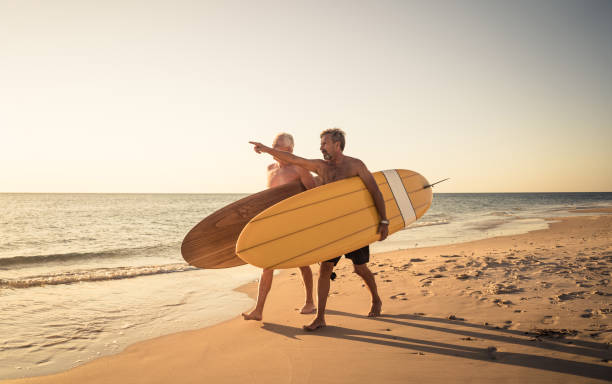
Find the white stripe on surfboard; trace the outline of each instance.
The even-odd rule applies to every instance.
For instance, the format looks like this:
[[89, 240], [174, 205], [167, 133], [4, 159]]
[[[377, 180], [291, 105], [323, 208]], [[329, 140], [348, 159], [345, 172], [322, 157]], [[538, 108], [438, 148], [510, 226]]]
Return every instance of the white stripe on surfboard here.
[[409, 197], [401, 178], [396, 170], [387, 170], [383, 171], [383, 174], [386, 178], [400, 211], [402, 217], [404, 221], [404, 228], [405, 228], [416, 220], [416, 215]]

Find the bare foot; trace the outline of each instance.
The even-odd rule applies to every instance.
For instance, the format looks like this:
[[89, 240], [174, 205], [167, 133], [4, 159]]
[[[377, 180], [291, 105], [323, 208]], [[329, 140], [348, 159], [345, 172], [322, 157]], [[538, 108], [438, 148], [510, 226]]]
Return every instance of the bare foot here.
[[252, 320], [261, 321], [262, 319], [262, 313], [255, 310], [254, 310], [249, 313], [244, 312], [242, 315], [244, 320]]
[[309, 331], [310, 332], [315, 331], [318, 329], [325, 327], [326, 325], [325, 321], [323, 319], [315, 318], [313, 322], [312, 323], [308, 325], [304, 325], [303, 328], [305, 331]]
[[300, 311], [301, 314], [311, 314], [316, 313], [316, 308], [313, 303], [306, 303], [302, 308]]
[[368, 313], [368, 317], [376, 317], [381, 315], [382, 303], [383, 302], [379, 301], [377, 302], [373, 302], [372, 305], [370, 312]]

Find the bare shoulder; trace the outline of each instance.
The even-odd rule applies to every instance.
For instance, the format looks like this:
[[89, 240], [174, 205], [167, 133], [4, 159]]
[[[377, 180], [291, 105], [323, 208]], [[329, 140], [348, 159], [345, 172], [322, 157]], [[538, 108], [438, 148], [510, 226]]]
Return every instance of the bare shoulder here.
[[357, 158], [346, 156], [344, 157], [347, 159], [351, 169], [355, 171], [366, 170], [367, 170], [365, 163], [361, 160]]
[[349, 165], [351, 172], [352, 173], [361, 177], [364, 181], [369, 180], [373, 177], [371, 173], [368, 169], [364, 162], [359, 159], [350, 157], [350, 160]]
[[297, 165], [292, 165], [292, 169], [296, 172], [300, 174], [310, 173], [309, 172], [307, 169]]

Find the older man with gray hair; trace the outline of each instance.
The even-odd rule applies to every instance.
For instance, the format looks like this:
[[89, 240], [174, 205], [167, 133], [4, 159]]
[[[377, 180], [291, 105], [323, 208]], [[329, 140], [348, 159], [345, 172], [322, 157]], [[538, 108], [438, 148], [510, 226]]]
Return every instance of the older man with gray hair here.
[[[308, 189], [315, 187], [315, 182], [310, 172], [299, 166], [287, 163], [275, 157], [276, 162], [268, 166], [267, 185], [271, 188], [299, 180], [307, 190]], [[257, 302], [255, 307], [252, 311], [241, 314], [245, 320], [262, 320], [265, 302], [273, 281], [273, 269], [264, 269], [259, 284]], [[305, 289], [305, 305], [301, 308], [300, 313], [305, 314], [315, 313], [316, 309], [313, 298], [313, 279], [312, 272], [309, 266], [300, 267], [300, 269]], [[292, 135], [285, 133], [280, 133], [274, 138], [272, 147], [279, 152], [293, 153], [294, 141]]]

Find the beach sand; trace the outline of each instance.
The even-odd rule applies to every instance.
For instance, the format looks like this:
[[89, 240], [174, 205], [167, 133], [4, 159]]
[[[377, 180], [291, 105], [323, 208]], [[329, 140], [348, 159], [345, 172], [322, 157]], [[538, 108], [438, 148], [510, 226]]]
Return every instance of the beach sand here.
[[[63, 373], [50, 376], [5, 381], [9, 383], [403, 383], [411, 382], [438, 383], [446, 382], [494, 383], [591, 383], [612, 381], [612, 290], [610, 286], [612, 257], [612, 209], [608, 214], [557, 219], [548, 229], [520, 235], [493, 238], [466, 243], [377, 254], [372, 256], [370, 266], [376, 277], [383, 302], [383, 316], [368, 319], [370, 295], [360, 278], [353, 273], [351, 262], [343, 258], [336, 269], [339, 278], [332, 282], [327, 314], [327, 327], [311, 333], [301, 329], [312, 320], [312, 315], [300, 315], [297, 310], [303, 302], [303, 291], [298, 270], [287, 270], [276, 276], [268, 298], [263, 322], [245, 321], [240, 317], [211, 327], [174, 334], [138, 343], [116, 355], [105, 357]], [[256, 295], [257, 286], [255, 282], [240, 289], [252, 296]]]

